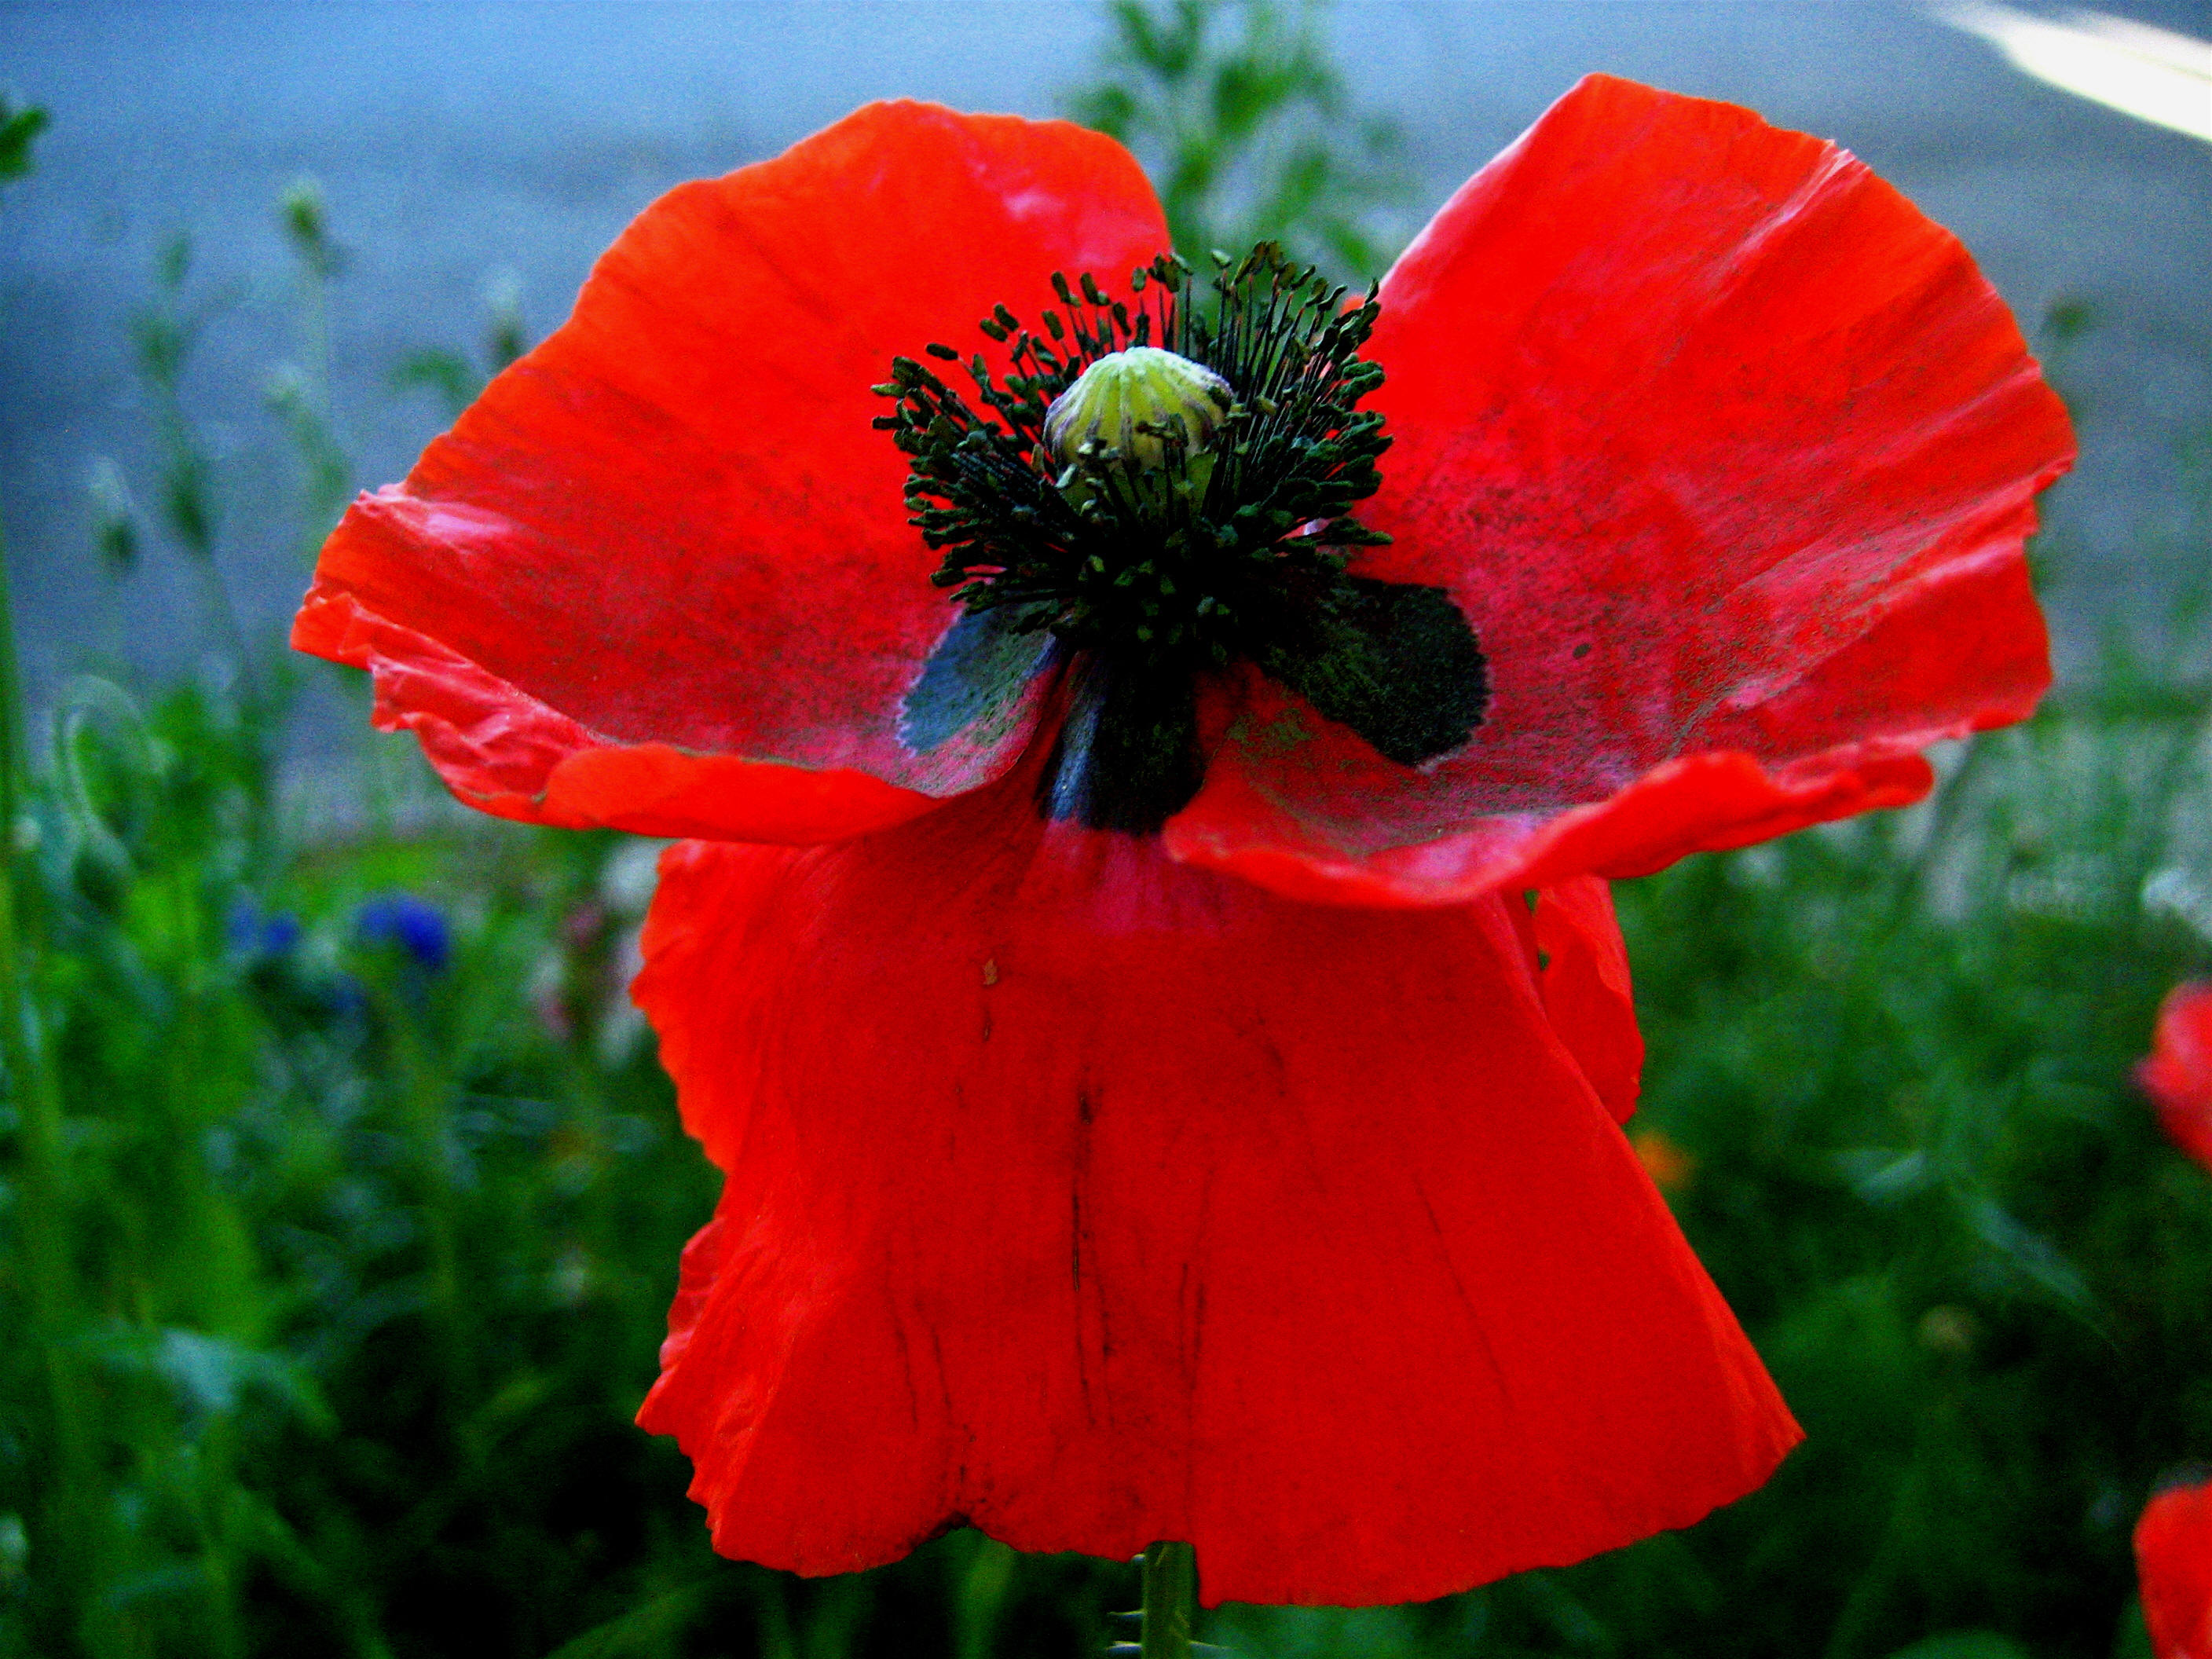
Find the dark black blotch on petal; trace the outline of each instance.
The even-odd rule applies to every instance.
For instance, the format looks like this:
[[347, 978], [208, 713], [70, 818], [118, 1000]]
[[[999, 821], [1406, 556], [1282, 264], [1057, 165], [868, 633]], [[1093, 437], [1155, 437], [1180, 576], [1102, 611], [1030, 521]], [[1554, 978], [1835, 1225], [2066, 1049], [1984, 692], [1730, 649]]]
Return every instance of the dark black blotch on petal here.
[[1306, 700], [1320, 713], [1350, 727], [1388, 759], [1413, 766], [1464, 745], [1484, 718], [1491, 698], [1487, 664], [1474, 631], [1446, 589], [1346, 576], [1270, 631], [1254, 653], [1261, 667]]
[[1194, 678], [1188, 669], [1132, 661], [1115, 653], [1087, 653], [1076, 665], [1068, 714], [1036, 787], [1039, 807], [1051, 818], [1078, 822], [1088, 828], [1139, 835], [1154, 834], [1196, 793], [1204, 773], [1197, 741]]
[[921, 675], [903, 702], [900, 740], [914, 752], [928, 752], [979, 722], [1011, 720], [1030, 681], [1052, 662], [1057, 647], [1054, 636], [1042, 630], [1018, 631], [1004, 611], [963, 611], [929, 657]]

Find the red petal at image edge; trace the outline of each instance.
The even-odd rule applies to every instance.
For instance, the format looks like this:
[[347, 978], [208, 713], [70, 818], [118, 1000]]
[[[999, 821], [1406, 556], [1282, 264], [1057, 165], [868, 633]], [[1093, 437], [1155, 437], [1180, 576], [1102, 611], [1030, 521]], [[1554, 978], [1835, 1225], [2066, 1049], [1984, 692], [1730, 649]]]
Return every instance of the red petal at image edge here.
[[2191, 981], [2175, 987], [2162, 1001], [2155, 1024], [2153, 1051], [2136, 1069], [2136, 1082], [2154, 1104], [2163, 1129], [2178, 1149], [2212, 1172], [2212, 982]]
[[1382, 488], [1360, 516], [1395, 538], [1354, 567], [1374, 578], [1443, 585], [1470, 621], [1489, 659], [1492, 703], [1466, 748], [1416, 769], [1394, 766], [1294, 700], [1261, 689], [1168, 838], [1179, 857], [1246, 873], [1286, 893], [1356, 902], [1451, 903], [1499, 884], [1648, 871], [1694, 849], [1731, 846], [1915, 796], [1928, 781], [1913, 754], [1932, 742], [2025, 718], [2050, 682], [2047, 640], [2022, 555], [2038, 493], [2072, 462], [2071, 428], [2003, 304], [1960, 242], [1844, 150], [1735, 107], [1595, 75], [1580, 83], [1448, 204], [1385, 279], [1371, 354], [1389, 374], [1370, 401], [1390, 422]]
[[2212, 1659], [2212, 1480], [2201, 1480], [2168, 1486], [2154, 1496], [2139, 1519], [2133, 1536], [2143, 1609], [2155, 1659]]
[[[938, 797], [976, 786], [1013, 763], [1035, 722], [1034, 695], [921, 753], [900, 739], [904, 699], [957, 614], [928, 579], [937, 562], [902, 505], [907, 460], [871, 422], [889, 407], [870, 387], [933, 340], [1005, 358], [975, 326], [1001, 301], [1031, 318], [1054, 301], [1051, 272], [1090, 270], [1116, 291], [1165, 245], [1165, 225], [1141, 168], [1112, 140], [1073, 125], [898, 103], [869, 106], [771, 160], [678, 187], [646, 209], [596, 264], [567, 324], [501, 374], [400, 484], [359, 499], [323, 549], [310, 606], [349, 600], [380, 623], [387, 709], [404, 723], [418, 693], [440, 720], [464, 670], [472, 681], [460, 793], [485, 794], [478, 774], [544, 775], [553, 721], [590, 732], [592, 748], [782, 763], [822, 775], [845, 770]], [[643, 782], [678, 797], [660, 817], [708, 834], [756, 836], [753, 789], [654, 763]], [[495, 788], [496, 810], [550, 822], [618, 823], [595, 758], [567, 816], [553, 790]], [[305, 617], [296, 636], [304, 649], [326, 651], [345, 627]]]
[[[1304, 905], [1164, 858], [1156, 842], [1040, 821], [1020, 773], [902, 827], [804, 851], [687, 842], [666, 854], [635, 995], [655, 1024], [686, 1121], [727, 1177], [716, 1218], [691, 1246], [645, 1426], [679, 1437], [721, 1552], [811, 1574], [890, 1562], [948, 1526], [969, 1523], [1018, 1548], [1125, 1559], [1159, 1537], [1195, 1544], [1203, 1599], [1362, 1605], [1427, 1599], [1525, 1568], [1569, 1562], [1693, 1520], [1759, 1485], [1798, 1435], [1764, 1370], [1638, 1164], [1577, 1057], [1599, 1051], [1628, 1017], [1597, 892], [1578, 890], [1538, 930], [1519, 896], [1422, 912]], [[1589, 981], [1553, 999], [1540, 983], [1534, 951], [1554, 950]]]

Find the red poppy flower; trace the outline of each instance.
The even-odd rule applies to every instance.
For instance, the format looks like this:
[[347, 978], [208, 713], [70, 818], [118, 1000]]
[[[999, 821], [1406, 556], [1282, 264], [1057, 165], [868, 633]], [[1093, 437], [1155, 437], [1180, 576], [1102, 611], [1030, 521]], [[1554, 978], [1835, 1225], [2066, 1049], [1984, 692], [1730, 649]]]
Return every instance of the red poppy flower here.
[[[1159, 207], [1127, 153], [1072, 125], [872, 106], [769, 161], [664, 197], [602, 258], [565, 327], [501, 376], [401, 485], [362, 499], [328, 543], [295, 641], [375, 674], [379, 723], [410, 727], [459, 797], [502, 816], [696, 837], [666, 856], [638, 983], [690, 1126], [727, 1178], [717, 1216], [690, 1247], [647, 1425], [681, 1437], [721, 1550], [811, 1573], [870, 1566], [963, 1521], [1022, 1548], [1126, 1556], [1158, 1538], [1195, 1543], [1205, 1598], [1362, 1603], [1425, 1598], [1686, 1523], [1759, 1483], [1798, 1431], [1624, 1139], [1641, 1053], [1606, 878], [1923, 793], [1927, 743], [2024, 716], [2048, 680], [2045, 635], [2020, 555], [2037, 490], [2068, 464], [2070, 434], [2003, 307], [1959, 244], [1846, 154], [1735, 108], [1593, 76], [1455, 197], [1383, 282], [1376, 315], [1294, 286], [1266, 258], [1230, 272], [1189, 401], [1117, 441], [1168, 458], [1115, 494], [1112, 443], [1036, 468], [1041, 380], [994, 382], [1035, 452], [955, 419], [919, 358], [871, 397], [896, 355], [957, 339], [988, 378], [1036, 368], [1063, 272], [1098, 277], [1066, 311], [1124, 347], [1169, 309], [1122, 271], [1173, 277]], [[1155, 565], [1085, 534], [1127, 507], [1218, 535], [1220, 567]], [[1157, 606], [1221, 649], [1155, 683]], [[1334, 402], [1279, 403], [1262, 386], [1282, 363], [1313, 364]], [[1072, 530], [1036, 555], [988, 550], [1043, 519]], [[1064, 363], [1098, 356], [1051, 324]]]
[[2177, 986], [2164, 1000], [2156, 1022], [2153, 1053], [2137, 1065], [2135, 1077], [2157, 1109], [2161, 1125], [2176, 1146], [2209, 1170], [2212, 1170], [2212, 982], [2193, 981]]
[[2212, 1479], [2172, 1485], [2154, 1495], [2140, 1516], [2134, 1535], [2142, 1604], [2156, 1659], [2212, 1659]]

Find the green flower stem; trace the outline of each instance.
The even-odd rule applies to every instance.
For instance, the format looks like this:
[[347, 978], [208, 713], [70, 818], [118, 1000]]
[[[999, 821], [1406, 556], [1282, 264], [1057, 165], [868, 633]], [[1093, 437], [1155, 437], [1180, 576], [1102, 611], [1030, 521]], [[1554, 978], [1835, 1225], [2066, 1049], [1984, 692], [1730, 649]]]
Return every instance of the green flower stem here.
[[22, 1255], [31, 1332], [50, 1405], [55, 1471], [45, 1541], [52, 1555], [45, 1568], [76, 1581], [88, 1611], [78, 1637], [94, 1655], [115, 1651], [112, 1617], [98, 1611], [106, 1558], [103, 1504], [95, 1451], [68, 1339], [72, 1315], [78, 1309], [70, 1249], [63, 1091], [36, 1001], [32, 967], [36, 941], [26, 930], [31, 888], [18, 830], [26, 784], [21, 691], [4, 538], [0, 538], [0, 1062], [17, 1115], [19, 1218], [16, 1232]]
[[463, 1279], [459, 1194], [456, 1186], [450, 1112], [453, 1093], [448, 1079], [434, 1057], [432, 1037], [421, 1014], [389, 980], [380, 980], [374, 990], [387, 1025], [401, 1082], [399, 1103], [421, 1188], [421, 1214], [428, 1254], [428, 1310], [441, 1355], [441, 1405], [447, 1426], [471, 1470], [480, 1449], [475, 1443], [471, 1410], [477, 1396], [471, 1322]]
[[1197, 1587], [1194, 1548], [1188, 1543], [1161, 1541], [1150, 1546], [1142, 1557], [1142, 1630], [1139, 1650], [1142, 1659], [1191, 1659], [1194, 1650], [1191, 1637], [1195, 1615]]

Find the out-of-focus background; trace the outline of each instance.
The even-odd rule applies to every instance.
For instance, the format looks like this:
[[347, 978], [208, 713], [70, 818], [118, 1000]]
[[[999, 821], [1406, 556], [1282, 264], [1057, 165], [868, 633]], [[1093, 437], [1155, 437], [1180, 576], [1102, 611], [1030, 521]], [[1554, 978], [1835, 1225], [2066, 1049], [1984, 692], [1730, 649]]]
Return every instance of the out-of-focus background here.
[[0, 5], [0, 502], [22, 683], [7, 767], [11, 852], [0, 1138], [0, 1655], [1055, 1655], [1101, 1650], [1133, 1576], [1115, 1565], [1024, 1559], [962, 1533], [885, 1571], [808, 1585], [711, 1557], [672, 1451], [627, 1425], [647, 1382], [680, 1245], [713, 1197], [623, 990], [653, 879], [650, 845], [499, 826], [449, 808], [404, 744], [367, 735], [359, 686], [279, 648], [319, 538], [352, 490], [395, 478], [489, 373], [558, 323], [596, 252], [669, 185], [764, 157], [872, 97], [1077, 116], [1126, 134], [1153, 167], [1218, 163], [1215, 183], [1172, 204], [1192, 236], [1282, 233], [1346, 276], [1373, 273], [1467, 175], [1589, 70], [1736, 100], [1855, 149], [1973, 248], [2073, 404], [2084, 447], [2036, 551], [2062, 681], [2037, 723], [1949, 755], [1933, 803], [1622, 886], [1651, 1056], [1638, 1144], [1814, 1437], [1768, 1490], [1686, 1534], [1418, 1609], [1224, 1611], [1212, 1634], [1247, 1656], [1728, 1655], [1933, 1659], [2146, 1654], [2127, 1532], [2157, 1480], [2212, 1453], [2212, 1176], [2166, 1145], [2129, 1076], [2168, 986], [2212, 968], [2212, 853], [2205, 763], [2212, 395], [2212, 7], [2132, 0], [2101, 10], [1828, 3], [321, 3]]

